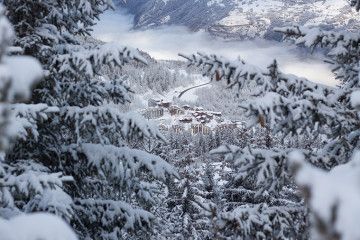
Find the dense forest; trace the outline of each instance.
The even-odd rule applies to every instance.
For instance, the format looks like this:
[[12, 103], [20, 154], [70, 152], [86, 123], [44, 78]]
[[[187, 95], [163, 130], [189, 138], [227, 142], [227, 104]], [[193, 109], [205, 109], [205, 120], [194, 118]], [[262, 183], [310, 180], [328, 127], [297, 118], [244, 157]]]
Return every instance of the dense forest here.
[[[276, 59], [265, 69], [249, 64], [243, 59], [230, 60], [216, 54], [197, 53], [190, 55], [180, 54], [184, 61], [161, 61], [153, 59], [145, 52], [115, 43], [107, 43], [94, 39], [91, 32], [101, 14], [115, 7], [110, 0], [0, 0], [0, 240], [181, 239], [205, 240], [210, 239], [299, 239], [354, 240], [360, 239], [360, 230], [357, 219], [360, 215], [360, 37], [359, 32], [294, 26], [274, 28], [274, 32], [305, 51], [323, 51], [340, 86], [332, 87], [315, 83], [307, 79], [283, 73]], [[199, 89], [196, 101], [190, 102], [180, 98], [186, 86], [197, 87], [198, 82], [211, 87]], [[348, 2], [355, 12], [360, 10], [360, 0], [353, 0]], [[156, 100], [141, 97], [162, 98], [169, 94], [172, 106], [164, 99]], [[158, 116], [169, 116], [158, 121]]]

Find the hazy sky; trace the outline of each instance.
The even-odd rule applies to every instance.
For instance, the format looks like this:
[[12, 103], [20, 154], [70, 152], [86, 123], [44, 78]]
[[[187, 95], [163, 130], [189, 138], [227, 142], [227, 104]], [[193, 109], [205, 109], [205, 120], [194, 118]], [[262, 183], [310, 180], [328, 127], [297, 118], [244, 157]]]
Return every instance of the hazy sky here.
[[283, 72], [290, 73], [307, 78], [313, 81], [329, 85], [335, 85], [336, 83], [328, 65], [323, 62], [320, 56], [309, 55], [305, 57], [293, 45], [262, 40], [237, 42], [233, 41], [227, 41], [220, 39], [215, 39], [204, 32], [193, 33], [188, 31], [185, 27], [176, 26], [159, 28], [150, 30], [132, 30], [132, 25], [133, 17], [120, 11], [109, 11], [101, 17], [100, 22], [95, 26], [94, 35], [97, 38], [106, 42], [116, 42], [146, 51], [153, 57], [157, 59], [179, 59], [178, 53], [190, 54], [198, 52], [211, 53], [215, 53], [231, 59], [235, 59], [239, 56], [248, 62], [264, 68], [270, 64], [275, 57], [278, 61]]

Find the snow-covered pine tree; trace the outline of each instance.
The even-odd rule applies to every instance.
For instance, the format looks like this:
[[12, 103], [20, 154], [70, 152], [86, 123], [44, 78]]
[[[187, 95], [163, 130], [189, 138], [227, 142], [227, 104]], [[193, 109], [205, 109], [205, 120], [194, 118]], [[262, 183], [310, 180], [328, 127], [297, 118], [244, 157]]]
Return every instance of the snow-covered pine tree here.
[[[156, 128], [146, 122], [137, 114], [121, 112], [119, 105], [129, 101], [130, 90], [121, 79], [114, 79], [100, 74], [103, 68], [113, 69], [133, 60], [145, 63], [138, 51], [114, 44], [106, 44], [98, 45], [84, 41], [83, 36], [89, 34], [96, 18], [106, 9], [111, 7], [111, 1], [102, 0], [92, 1], [54, 1], [50, 0], [22, 1], [3, 1], [8, 8], [7, 14], [15, 27], [17, 45], [23, 48], [25, 53], [37, 57], [47, 71], [46, 77], [38, 86], [31, 99], [33, 103], [45, 103], [57, 109], [48, 119], [38, 126], [38, 138], [32, 141], [19, 141], [13, 149], [8, 159], [34, 159], [38, 165], [48, 168], [53, 172], [61, 171], [74, 178], [74, 182], [66, 185], [66, 191], [72, 198], [65, 198], [50, 192], [47, 198], [32, 199], [33, 204], [25, 211], [49, 211], [66, 217], [82, 238], [97, 239], [111, 239], [128, 238], [148, 228], [155, 216], [149, 212], [161, 193], [161, 180], [166, 180], [167, 176], [176, 174], [173, 168], [161, 158], [143, 151], [131, 148], [129, 144], [135, 139], [143, 140], [153, 138], [161, 142], [165, 140]], [[66, 208], [71, 214], [64, 215], [59, 210], [67, 203]], [[47, 207], [54, 202], [55, 206]]]
[[[233, 162], [233, 178], [224, 190], [231, 205], [226, 209], [221, 217], [225, 222], [224, 235], [230, 236], [236, 232], [245, 238], [259, 238], [268, 237], [278, 239], [296, 238], [307, 237], [304, 230], [305, 220], [304, 222], [305, 209], [302, 205], [300, 199], [294, 195], [290, 177], [287, 171], [287, 150], [270, 147], [266, 145], [241, 148], [230, 146], [223, 147], [212, 153], [226, 154], [226, 159]], [[291, 105], [287, 98], [296, 97], [302, 92], [309, 89], [318, 92], [324, 91], [326, 93], [327, 89], [305, 81], [294, 76], [282, 74], [279, 70], [276, 61], [271, 65], [268, 71], [263, 71], [253, 66], [247, 64], [242, 60], [231, 62], [223, 58], [215, 56], [208, 56], [199, 54], [187, 57], [190, 63], [204, 68], [206, 73], [212, 76], [219, 75], [226, 80], [230, 87], [237, 86], [241, 88], [255, 81], [259, 86], [253, 94], [253, 98], [243, 103], [242, 107], [250, 120], [250, 125], [258, 124], [262, 126], [266, 126], [275, 133], [281, 132], [281, 138], [314, 130], [310, 128], [302, 131], [296, 131], [302, 126], [299, 122], [287, 124], [288, 119], [295, 117], [300, 119], [304, 122], [312, 122], [311, 118], [307, 120], [307, 111], [312, 112], [317, 110], [310, 108], [300, 111], [303, 102], [295, 102]], [[309, 92], [309, 101], [315, 101], [312, 96], [319, 96]], [[243, 226], [241, 231], [237, 232], [236, 226]]]
[[[282, 32], [286, 37], [294, 40], [296, 44], [304, 45], [313, 49], [317, 47], [321, 47], [328, 51], [329, 62], [332, 66], [334, 74], [341, 84], [339, 88], [328, 98], [328, 102], [333, 106], [332, 108], [334, 119], [331, 123], [330, 127], [332, 131], [327, 135], [330, 140], [325, 146], [324, 150], [330, 158], [338, 159], [338, 163], [347, 163], [336, 167], [329, 172], [324, 172], [304, 163], [303, 156], [294, 157], [296, 161], [294, 164], [298, 172], [297, 182], [306, 189], [309, 202], [313, 212], [315, 229], [320, 238], [327, 239], [355, 239], [359, 237], [359, 233], [349, 225], [345, 226], [342, 223], [346, 221], [357, 221], [353, 218], [354, 214], [347, 212], [351, 207], [353, 212], [359, 211], [359, 207], [354, 207], [348, 201], [348, 197], [360, 204], [358, 192], [348, 189], [347, 192], [354, 192], [353, 197], [342, 193], [343, 186], [358, 188], [357, 181], [353, 177], [359, 176], [359, 167], [357, 163], [359, 158], [357, 152], [359, 148], [359, 110], [358, 106], [359, 80], [359, 64], [360, 58], [359, 37], [357, 33], [326, 31], [314, 28], [305, 28], [296, 26], [278, 29], [277, 31]], [[331, 190], [327, 191], [325, 186], [319, 184], [326, 179], [327, 184], [333, 185]], [[319, 205], [317, 203], [320, 199], [319, 193], [327, 197], [327, 201]], [[339, 182], [338, 177], [346, 172], [349, 178], [342, 178]], [[353, 6], [359, 11], [358, 1], [352, 1]], [[341, 199], [335, 196], [341, 196]]]
[[[38, 122], [47, 119], [48, 112], [55, 111], [59, 109], [48, 107], [44, 104], [36, 105], [23, 103], [31, 96], [31, 91], [33, 86], [43, 75], [40, 64], [34, 58], [23, 56], [10, 56], [15, 49], [11, 47], [12, 42], [14, 38], [14, 32], [10, 24], [3, 14], [4, 10], [0, 3], [0, 231], [1, 239], [7, 240], [16, 239], [27, 239], [32, 240], [41, 239], [48, 240], [53, 239], [74, 240], [78, 239], [72, 231], [61, 219], [54, 216], [43, 214], [39, 214], [23, 215], [22, 213], [32, 202], [36, 198], [44, 198], [51, 191], [57, 192], [58, 196], [67, 195], [62, 191], [64, 181], [73, 180], [69, 177], [65, 177], [62, 173], [51, 173], [46, 167], [38, 165], [33, 159], [17, 159], [9, 160], [7, 156], [9, 149], [16, 138], [21, 138], [25, 141], [29, 138], [36, 138], [38, 134], [37, 129]], [[29, 225], [33, 227], [24, 227]], [[43, 228], [46, 223], [46, 229]]]
[[[235, 86], [241, 88], [250, 82], [256, 82], [260, 87], [258, 92], [254, 93], [255, 98], [244, 104], [243, 108], [255, 122], [268, 124], [275, 133], [280, 133], [283, 137], [304, 135], [308, 134], [314, 137], [323, 135], [327, 137], [327, 142], [322, 149], [308, 151], [301, 149], [302, 153], [290, 157], [293, 166], [298, 172], [297, 183], [306, 189], [312, 216], [315, 237], [322, 239], [354, 239], [359, 238], [359, 233], [353, 228], [345, 226], [343, 222], [354, 222], [353, 215], [349, 209], [357, 212], [359, 208], [348, 202], [350, 198], [355, 199], [356, 204], [360, 204], [358, 191], [354, 190], [358, 185], [358, 155], [353, 156], [354, 161], [348, 162], [359, 147], [359, 43], [358, 34], [345, 32], [333, 32], [296, 26], [276, 30], [295, 40], [297, 43], [313, 48], [319, 46], [329, 49], [329, 56], [335, 75], [341, 82], [340, 88], [332, 88], [313, 83], [305, 79], [283, 74], [279, 70], [275, 61], [266, 73], [240, 60], [232, 62], [216, 56], [194, 55], [186, 58], [193, 64], [205, 68], [205, 73], [214, 76], [219, 75], [226, 80], [230, 87]], [[257, 166], [258, 158], [263, 159], [260, 166], [270, 161], [277, 164], [263, 169], [274, 170], [275, 175], [270, 174], [263, 175], [266, 182], [270, 184], [276, 175], [276, 181], [283, 179], [288, 179], [289, 171], [285, 167], [288, 163], [290, 149], [282, 150], [277, 155], [273, 148], [269, 152], [252, 150], [247, 153], [240, 149], [229, 147], [218, 151], [232, 155], [236, 152], [241, 151], [237, 154], [241, 166]], [[317, 169], [310, 165], [305, 163], [304, 159], [316, 165], [326, 169], [333, 169], [328, 172]], [[343, 188], [349, 187], [354, 196], [346, 196], [342, 194]], [[340, 180], [339, 176], [349, 170], [349, 177]], [[352, 1], [353, 6], [358, 6], [358, 1]], [[268, 191], [270, 185], [264, 185]], [[278, 168], [284, 166], [283, 170]], [[330, 190], [327, 186], [332, 186]]]
[[300, 200], [293, 192], [290, 179], [287, 173], [285, 160], [286, 154], [279, 149], [243, 148], [227, 145], [212, 151], [212, 154], [218, 154], [225, 155], [225, 160], [231, 163], [230, 179], [221, 189], [225, 203], [218, 215], [218, 227], [223, 237], [240, 236], [245, 239], [287, 239], [291, 238], [300, 239], [306, 239], [304, 219], [304, 209]]
[[[171, 239], [218, 239], [217, 218], [217, 208], [221, 202], [220, 189], [214, 177], [219, 170], [214, 168], [220, 166], [215, 163], [210, 161], [208, 157], [195, 151], [202, 147], [199, 136], [189, 134], [185, 133], [167, 133], [171, 136], [171, 142], [167, 145], [161, 146], [162, 156], [179, 169], [180, 179], [175, 179], [169, 188], [169, 194], [164, 204], [159, 207], [159, 217], [163, 227], [159, 229], [160, 237], [165, 237]], [[202, 139], [207, 141], [213, 137], [204, 135]]]

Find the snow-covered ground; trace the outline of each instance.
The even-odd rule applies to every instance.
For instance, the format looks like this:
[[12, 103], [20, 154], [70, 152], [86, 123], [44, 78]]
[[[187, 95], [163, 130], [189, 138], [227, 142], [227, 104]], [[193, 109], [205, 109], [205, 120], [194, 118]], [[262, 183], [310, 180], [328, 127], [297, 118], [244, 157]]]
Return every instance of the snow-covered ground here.
[[290, 73], [307, 78], [315, 82], [333, 86], [337, 83], [332, 74], [328, 65], [323, 62], [323, 56], [316, 54], [302, 53], [294, 46], [289, 44], [263, 40], [241, 41], [226, 41], [222, 39], [215, 39], [204, 32], [191, 33], [185, 27], [163, 27], [158, 29], [148, 30], [132, 30], [133, 17], [118, 10], [116, 11], [110, 11], [103, 15], [100, 21], [95, 28], [94, 37], [107, 42], [119, 42], [123, 44], [138, 48], [147, 52], [153, 57], [157, 59], [180, 59], [178, 53], [190, 54], [198, 52], [211, 53], [215, 53], [233, 59], [240, 56], [248, 62], [256, 65], [260, 67], [265, 68], [276, 58], [280, 64], [280, 68], [286, 73]]

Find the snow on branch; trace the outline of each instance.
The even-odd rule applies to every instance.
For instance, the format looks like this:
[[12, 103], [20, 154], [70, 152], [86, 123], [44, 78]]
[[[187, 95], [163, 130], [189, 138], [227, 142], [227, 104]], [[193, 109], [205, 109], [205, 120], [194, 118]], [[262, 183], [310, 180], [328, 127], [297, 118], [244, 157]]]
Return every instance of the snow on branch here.
[[4, 186], [9, 187], [7, 186], [15, 187], [19, 192], [28, 196], [32, 191], [36, 194], [42, 194], [44, 191], [44, 189], [51, 189], [57, 186], [62, 187], [64, 181], [70, 181], [73, 179], [70, 177], [66, 177], [61, 173], [45, 173], [39, 172], [29, 171], [18, 175], [10, 175], [5, 179]]
[[[122, 201], [90, 199], [75, 199], [76, 208], [78, 211], [83, 213], [87, 216], [94, 216], [85, 220], [89, 221], [90, 225], [95, 224], [100, 228], [109, 230], [110, 232], [118, 229], [123, 228], [127, 230], [135, 230], [138, 225], [141, 229], [149, 226], [154, 217], [151, 213], [142, 209], [133, 207], [129, 204]], [[116, 237], [120, 237], [119, 235]]]
[[64, 219], [69, 223], [74, 217], [74, 204], [73, 200], [70, 195], [65, 192], [60, 187], [56, 187], [51, 189], [45, 189], [43, 193], [41, 194], [34, 195], [30, 201], [23, 207], [26, 212], [46, 212], [51, 213]]
[[[24, 207], [30, 211], [47, 211], [59, 214], [68, 219], [70, 219], [72, 215], [72, 210], [71, 208], [72, 200], [62, 189], [64, 182], [72, 182], [73, 178], [69, 176], [65, 176], [61, 173], [50, 173], [49, 169], [31, 160], [23, 160], [8, 164], [2, 164], [3, 171], [0, 173], [2, 177], [0, 181], [1, 191], [1, 200], [7, 208], [15, 208], [14, 201], [25, 201], [26, 205]], [[33, 199], [26, 203], [26, 199]]]
[[81, 138], [81, 130], [87, 130], [89, 125], [98, 130], [96, 131], [99, 136], [100, 140], [103, 140], [103, 134], [101, 133], [101, 129], [111, 127], [112, 134], [118, 134], [125, 139], [135, 135], [141, 138], [149, 138], [154, 137], [160, 140], [166, 141], [158, 129], [152, 124], [148, 122], [138, 114], [134, 113], [122, 113], [117, 107], [109, 105], [104, 105], [100, 106], [88, 106], [83, 108], [77, 107], [65, 107], [61, 109], [61, 114], [65, 116], [65, 120], [76, 121], [76, 131], [78, 135], [78, 142]]
[[338, 239], [347, 240], [360, 239], [360, 230], [358, 226], [360, 219], [360, 167], [360, 153], [356, 152], [351, 161], [346, 164], [340, 165], [334, 168], [330, 172], [314, 167], [305, 161], [305, 156], [299, 152], [292, 152], [289, 156], [289, 161], [296, 173], [296, 181], [304, 190], [304, 194], [307, 198], [315, 221], [315, 231], [324, 239]]
[[[31, 57], [25, 56], [12, 56], [10, 57], [5, 57], [3, 61], [6, 70], [5, 74], [10, 72], [9, 79], [11, 83], [6, 93], [7, 94], [6, 98], [11, 102], [15, 101], [19, 101], [27, 99], [30, 97], [35, 83], [39, 81], [43, 76], [43, 71], [39, 62]], [[3, 73], [0, 69], [0, 75]], [[18, 69], [21, 65], [21, 70]]]
[[358, 79], [360, 54], [360, 34], [343, 31], [336, 32], [334, 31], [327, 31], [316, 28], [312, 28], [296, 26], [291, 27], [277, 28], [276, 31], [282, 33], [286, 38], [295, 40], [295, 44], [304, 45], [314, 50], [316, 47], [327, 48], [330, 60], [326, 60], [332, 64], [332, 69], [338, 80], [339, 78], [342, 82], [348, 84], [343, 87], [346, 88], [360, 87]]
[[0, 133], [0, 147], [1, 149], [9, 147], [10, 140], [16, 137], [25, 138], [30, 131], [35, 137], [38, 136], [35, 118], [39, 116], [45, 118], [44, 109], [40, 109], [33, 106], [26, 106], [27, 112], [32, 112], [32, 117], [21, 116], [20, 111], [25, 115], [24, 105], [22, 106], [13, 103], [25, 101], [29, 99], [32, 93], [32, 89], [36, 83], [40, 80], [43, 75], [42, 69], [39, 63], [36, 59], [26, 56], [7, 56], [8, 49], [11, 45], [15, 34], [8, 20], [3, 15], [3, 10], [0, 4], [0, 102], [0, 120], [1, 124]]
[[211, 154], [220, 154], [225, 156], [225, 160], [230, 161], [237, 167], [237, 173], [234, 180], [243, 182], [250, 182], [254, 181], [254, 185], [252, 188], [259, 192], [256, 194], [262, 194], [266, 192], [272, 195], [278, 194], [289, 181], [290, 177], [287, 170], [286, 151], [273, 149], [274, 150], [262, 149], [252, 149], [247, 147], [243, 149], [235, 146], [226, 146], [226, 145], [212, 151]]
[[32, 214], [22, 215], [16, 217], [9, 220], [4, 220], [0, 219], [0, 232], [2, 240], [64, 240], [76, 240], [78, 239], [75, 234], [69, 226], [60, 218], [53, 216], [49, 214], [41, 213]]
[[230, 61], [226, 58], [215, 55], [208, 55], [199, 53], [188, 56], [180, 54], [179, 55], [184, 58], [188, 60], [190, 66], [195, 66], [204, 70], [204, 75], [211, 76], [213, 80], [219, 81], [226, 78], [227, 83], [230, 87], [238, 84], [240, 88], [246, 85], [249, 81], [264, 82], [264, 77], [261, 70], [256, 67], [252, 65], [246, 64], [243, 60], [239, 59], [235, 61]]
[[59, 69], [58, 72], [60, 74], [72, 74], [76, 76], [86, 77], [90, 78], [96, 76], [94, 75], [99, 75], [100, 70], [106, 65], [112, 68], [116, 67], [120, 67], [132, 60], [138, 61], [147, 64], [146, 60], [141, 55], [138, 50], [133, 49], [129, 47], [125, 47], [115, 43], [109, 43], [99, 46], [87, 48], [83, 48], [78, 46], [72, 51], [69, 49], [70, 53], [57, 56], [54, 60], [52, 64], [52, 69]]
[[360, 41], [360, 37], [358, 34], [349, 32], [341, 31], [337, 32], [333, 31], [328, 31], [317, 28], [312, 28], [300, 26], [293, 26], [289, 27], [275, 28], [275, 31], [284, 34], [284, 37], [287, 38], [294, 39], [296, 44], [300, 44], [304, 45], [309, 48], [324, 47], [328, 47], [332, 48], [330, 55], [338, 55], [347, 53], [349, 49], [358, 49]]
[[3, 9], [0, 5], [0, 97], [2, 101], [15, 102], [26, 100], [30, 97], [33, 85], [42, 78], [43, 74], [42, 68], [38, 60], [27, 56], [7, 56], [8, 50], [12, 44], [15, 33], [9, 21], [3, 15]]
[[98, 77], [90, 80], [74, 82], [76, 81], [61, 83], [63, 94], [67, 96], [67, 101], [70, 106], [83, 106], [92, 105], [99, 106], [106, 103], [106, 102], [110, 101], [116, 104], [123, 104], [127, 103], [131, 101], [130, 94], [128, 94], [132, 92], [129, 86], [125, 82], [125, 78], [122, 78], [114, 80], [101, 77]]
[[177, 172], [171, 165], [161, 158], [155, 155], [150, 154], [143, 151], [126, 147], [118, 147], [111, 145], [106, 145], [85, 143], [80, 145], [80, 147], [76, 146], [71, 146], [66, 150], [72, 153], [76, 158], [76, 153], [84, 153], [90, 166], [94, 166], [98, 171], [104, 173], [111, 178], [120, 180], [121, 182], [126, 183], [133, 181], [132, 179], [137, 176], [144, 170], [150, 172], [151, 176], [161, 180], [165, 180], [167, 175], [177, 176]]
[[236, 234], [241, 238], [248, 238], [248, 236], [253, 236], [252, 239], [290, 239], [293, 231], [297, 231], [294, 228], [294, 224], [296, 220], [296, 216], [292, 211], [292, 209], [288, 209], [285, 207], [269, 206], [266, 204], [245, 204], [245, 205], [238, 207], [231, 211], [222, 213], [220, 220], [220, 228], [223, 230], [231, 229], [236, 229]]
[[38, 138], [39, 134], [37, 130], [37, 125], [39, 121], [46, 121], [51, 113], [55, 113], [60, 111], [57, 107], [50, 107], [45, 104], [24, 104], [21, 103], [17, 104], [13, 104], [7, 107], [9, 111], [9, 120], [8, 125], [4, 133], [10, 138], [16, 138], [25, 139], [30, 135], [36, 139]]

